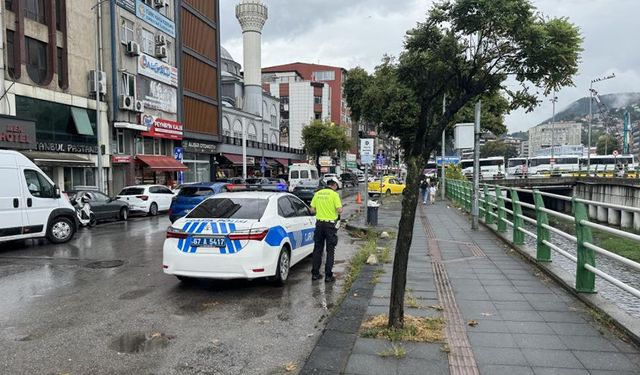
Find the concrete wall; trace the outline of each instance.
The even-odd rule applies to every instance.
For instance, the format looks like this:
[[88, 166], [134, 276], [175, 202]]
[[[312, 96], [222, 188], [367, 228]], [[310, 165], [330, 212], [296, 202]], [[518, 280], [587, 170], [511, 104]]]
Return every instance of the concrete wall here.
[[[584, 199], [600, 202], [636, 208], [640, 207], [640, 187], [631, 185], [605, 184], [607, 183], [593, 184], [578, 183], [574, 188], [574, 196]], [[590, 219], [625, 228], [632, 228], [636, 230], [640, 230], [640, 214], [625, 210], [621, 210], [593, 205], [589, 205], [589, 212]]]

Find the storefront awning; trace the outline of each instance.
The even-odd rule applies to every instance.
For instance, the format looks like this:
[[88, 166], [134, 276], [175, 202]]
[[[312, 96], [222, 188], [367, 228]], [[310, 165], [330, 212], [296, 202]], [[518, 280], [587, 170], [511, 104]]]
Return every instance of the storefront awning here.
[[154, 171], [164, 171], [168, 172], [177, 171], [186, 171], [189, 169], [185, 165], [171, 157], [167, 156], [153, 155], [137, 155], [136, 159], [144, 164], [149, 168]]
[[272, 159], [274, 160], [281, 165], [285, 167], [288, 167], [289, 163], [288, 164], [288, 159], [276, 158]]
[[23, 151], [22, 153], [36, 164], [42, 166], [55, 166], [78, 167], [94, 167], [95, 163], [87, 158], [79, 155], [67, 153], [44, 152], [36, 151]]
[[292, 164], [295, 163], [301, 163], [305, 164], [309, 162], [306, 160], [292, 160]]
[[227, 153], [223, 153], [222, 155], [227, 159], [234, 165], [242, 165], [243, 163], [243, 157], [242, 155]]

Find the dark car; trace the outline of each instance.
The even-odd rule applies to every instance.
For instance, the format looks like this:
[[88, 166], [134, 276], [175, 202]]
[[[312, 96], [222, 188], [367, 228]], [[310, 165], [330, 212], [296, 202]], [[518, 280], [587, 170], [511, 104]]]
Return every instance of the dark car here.
[[230, 185], [226, 182], [207, 182], [203, 183], [196, 183], [183, 186], [178, 194], [173, 199], [169, 211], [169, 218], [172, 223], [189, 213], [194, 207], [207, 198], [219, 193], [228, 191], [227, 186]]
[[358, 180], [357, 175], [356, 175], [352, 173], [344, 173], [340, 175], [341, 180], [343, 184], [343, 187], [349, 187], [349, 186], [353, 187], [358, 185]]
[[288, 191], [288, 186], [286, 182], [282, 179], [272, 178], [261, 177], [257, 178], [246, 178], [246, 187], [252, 190], [273, 191], [281, 191], [285, 192]]
[[314, 194], [319, 190], [326, 187], [325, 181], [320, 179], [318, 183], [314, 182], [303, 183], [303, 182], [299, 183], [294, 189], [292, 193], [309, 205], [313, 198]]
[[126, 202], [112, 198], [101, 192], [93, 190], [74, 190], [65, 192], [71, 201], [74, 201], [78, 196], [87, 198], [87, 202], [89, 203], [91, 210], [95, 215], [98, 221], [111, 220], [120, 220], [124, 221], [128, 219], [129, 215], [129, 206]]

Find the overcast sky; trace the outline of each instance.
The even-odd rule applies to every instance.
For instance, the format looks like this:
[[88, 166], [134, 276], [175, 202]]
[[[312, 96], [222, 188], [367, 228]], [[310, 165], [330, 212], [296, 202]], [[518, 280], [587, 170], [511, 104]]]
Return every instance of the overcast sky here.
[[[378, 64], [385, 53], [397, 56], [401, 51], [405, 32], [424, 18], [431, 1], [427, 0], [263, 0], [269, 8], [269, 18], [263, 32], [262, 66], [269, 66], [299, 61], [339, 66], [349, 69], [356, 66], [361, 66], [370, 71]], [[640, 51], [636, 37], [638, 31], [634, 24], [640, 12], [640, 0], [531, 0], [543, 14], [553, 17], [565, 16], [580, 27], [584, 39], [582, 59], [579, 73], [575, 78], [576, 87], [564, 88], [558, 95], [557, 112], [582, 96], [587, 96], [591, 79], [615, 73], [615, 79], [599, 83], [594, 86], [600, 94], [640, 91]], [[236, 60], [242, 63], [242, 39], [241, 30], [235, 16], [234, 9], [239, 0], [221, 0], [221, 32], [222, 44]], [[526, 114], [521, 110], [507, 116], [507, 125], [510, 131], [525, 130], [550, 117], [552, 113], [551, 102], [546, 101], [532, 113]]]

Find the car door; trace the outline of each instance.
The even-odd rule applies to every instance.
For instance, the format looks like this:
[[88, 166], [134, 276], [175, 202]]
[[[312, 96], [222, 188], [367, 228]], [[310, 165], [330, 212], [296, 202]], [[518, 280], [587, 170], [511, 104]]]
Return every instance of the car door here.
[[297, 245], [298, 247], [292, 256], [292, 265], [303, 259], [307, 256], [312, 253], [314, 244], [315, 218], [312, 214], [308, 206], [298, 198], [294, 196], [287, 196], [296, 212], [295, 217], [297, 229], [297, 233], [299, 233], [299, 241], [297, 235], [296, 236]]
[[157, 186], [155, 190], [158, 198], [157, 199], [159, 210], [166, 211], [164, 210], [169, 210], [173, 196], [171, 190], [164, 186]]
[[105, 202], [99, 200], [95, 192], [80, 191], [82, 192], [78, 192], [79, 196], [88, 198], [88, 202], [87, 202], [90, 206], [91, 211], [92, 211], [98, 220], [104, 219], [106, 215], [106, 211]]
[[295, 208], [287, 196], [283, 196], [278, 199], [278, 215], [281, 217], [282, 225], [287, 233], [291, 243], [292, 253], [292, 262], [296, 255], [296, 250], [299, 245], [299, 240], [300, 236], [295, 234], [301, 230], [299, 222], [297, 217]]
[[24, 196], [20, 206], [24, 205], [26, 214], [24, 224], [25, 232], [34, 233], [45, 233], [49, 217], [52, 211], [58, 207], [58, 203], [55, 194], [54, 184], [40, 172], [36, 170], [26, 168], [22, 170], [23, 177], [22, 180], [22, 189], [27, 192]]
[[107, 219], [112, 218], [116, 216], [116, 205], [112, 203], [110, 198], [104, 194], [99, 192], [91, 192], [92, 198], [91, 204], [93, 209], [94, 203], [99, 209], [99, 215], [97, 209], [93, 211], [99, 219]]
[[5, 241], [20, 238], [23, 232], [25, 209], [26, 206], [23, 199], [23, 192], [21, 184], [22, 179], [19, 177], [18, 168], [10, 168], [0, 167], [0, 181], [2, 181], [2, 189], [0, 189], [0, 241]]

